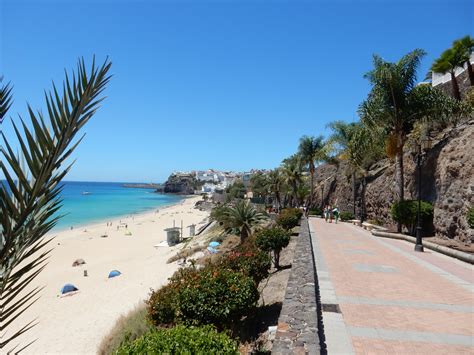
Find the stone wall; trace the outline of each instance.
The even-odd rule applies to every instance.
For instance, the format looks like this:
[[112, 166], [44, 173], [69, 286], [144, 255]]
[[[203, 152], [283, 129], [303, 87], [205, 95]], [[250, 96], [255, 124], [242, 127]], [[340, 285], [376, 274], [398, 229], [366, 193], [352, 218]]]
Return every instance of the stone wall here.
[[278, 325], [275, 339], [272, 349], [272, 354], [318, 354], [325, 350], [324, 343], [321, 348], [318, 327], [318, 314], [320, 314], [320, 309], [317, 301], [314, 259], [312, 253], [311, 239], [309, 233], [308, 221], [303, 218], [300, 232], [295, 249], [294, 257], [280, 316], [278, 320]]
[[[422, 187], [421, 198], [434, 204], [434, 225], [436, 235], [443, 237], [455, 239], [469, 243], [474, 241], [474, 231], [468, 227], [466, 216], [468, 209], [474, 205], [474, 120], [457, 127], [442, 131], [435, 139], [434, 144], [424, 160], [422, 167]], [[397, 188], [394, 163], [388, 159], [384, 159], [372, 167], [367, 180], [367, 186], [365, 195], [367, 218], [379, 220], [389, 227], [394, 227], [390, 214], [390, 208], [394, 201]], [[354, 207], [352, 182], [345, 162], [336, 165], [324, 165], [317, 168], [315, 179], [315, 202], [321, 206], [326, 203], [338, 205], [341, 210], [352, 212]], [[405, 199], [417, 199], [416, 190], [417, 183], [415, 157], [409, 152], [407, 147], [404, 159], [405, 173]], [[356, 185], [356, 215], [359, 214], [360, 207], [361, 185], [358, 181]]]

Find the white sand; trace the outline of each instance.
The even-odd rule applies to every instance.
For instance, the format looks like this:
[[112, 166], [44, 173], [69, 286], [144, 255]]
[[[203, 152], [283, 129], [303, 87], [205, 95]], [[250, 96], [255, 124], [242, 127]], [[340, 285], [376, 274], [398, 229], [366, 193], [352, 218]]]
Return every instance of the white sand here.
[[[161, 209], [157, 212], [152, 212], [121, 219], [123, 223], [127, 223], [131, 236], [125, 236], [126, 228], [115, 229], [120, 220], [114, 220], [111, 227], [106, 227], [106, 222], [57, 233], [51, 245], [55, 247], [48, 265], [34, 283], [45, 287], [38, 302], [31, 307], [21, 319], [25, 321], [38, 317], [39, 324], [19, 339], [19, 343], [24, 345], [34, 339], [39, 339], [27, 349], [25, 353], [46, 354], [94, 354], [103, 337], [113, 326], [118, 317], [132, 309], [137, 304], [148, 297], [150, 288], [156, 288], [165, 283], [178, 267], [176, 263], [166, 264], [167, 259], [174, 254], [179, 246], [154, 248], [155, 245], [166, 239], [166, 233], [163, 229], [173, 226], [173, 219], [179, 228], [183, 219], [184, 237], [189, 235], [188, 225], [200, 223], [209, 214], [192, 208], [199, 197], [193, 197], [185, 200], [177, 205]], [[59, 297], [61, 286], [69, 282], [79, 288], [79, 292], [69, 297]], [[108, 280], [108, 273], [114, 269], [121, 271], [122, 275]], [[87, 264], [77, 267], [71, 267], [76, 258], [83, 258]], [[88, 273], [88, 277], [82, 276], [85, 269]], [[100, 238], [104, 234], [108, 234], [108, 238]]]

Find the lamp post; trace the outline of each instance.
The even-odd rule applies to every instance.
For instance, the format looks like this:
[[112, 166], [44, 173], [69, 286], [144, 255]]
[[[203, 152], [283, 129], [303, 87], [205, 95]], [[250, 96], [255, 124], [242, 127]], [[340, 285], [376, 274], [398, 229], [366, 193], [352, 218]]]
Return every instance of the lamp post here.
[[417, 191], [417, 217], [416, 238], [416, 242], [414, 250], [418, 252], [423, 252], [424, 250], [422, 239], [422, 232], [421, 209], [421, 165], [423, 152], [427, 152], [431, 147], [431, 139], [428, 134], [420, 140], [417, 144], [417, 164], [418, 182]]

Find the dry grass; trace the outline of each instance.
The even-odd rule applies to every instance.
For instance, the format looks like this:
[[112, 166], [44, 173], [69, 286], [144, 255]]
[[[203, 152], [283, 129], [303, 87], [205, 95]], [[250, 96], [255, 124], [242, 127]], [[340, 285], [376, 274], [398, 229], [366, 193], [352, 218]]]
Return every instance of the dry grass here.
[[146, 317], [146, 305], [142, 302], [126, 315], [119, 318], [112, 329], [103, 339], [98, 350], [98, 354], [103, 355], [109, 355], [114, 354], [122, 342], [126, 340], [131, 341], [141, 336], [151, 329], [151, 326]]
[[197, 246], [191, 247], [181, 250], [176, 254], [169, 258], [167, 262], [168, 264], [177, 261], [181, 259], [187, 258], [202, 250], [206, 248], [206, 246], [201, 246]]

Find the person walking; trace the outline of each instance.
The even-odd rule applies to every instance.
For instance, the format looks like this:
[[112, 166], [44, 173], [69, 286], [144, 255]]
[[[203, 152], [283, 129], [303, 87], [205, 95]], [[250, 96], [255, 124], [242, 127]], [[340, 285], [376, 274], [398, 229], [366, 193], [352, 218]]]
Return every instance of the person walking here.
[[337, 206], [332, 210], [332, 211], [334, 215], [335, 219], [335, 223], [337, 224], [339, 216], [339, 210]]

